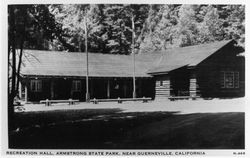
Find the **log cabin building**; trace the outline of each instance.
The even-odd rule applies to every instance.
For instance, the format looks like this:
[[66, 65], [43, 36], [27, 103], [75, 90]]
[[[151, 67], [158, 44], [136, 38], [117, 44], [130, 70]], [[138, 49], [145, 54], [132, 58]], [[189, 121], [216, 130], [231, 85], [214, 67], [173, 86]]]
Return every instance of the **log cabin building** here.
[[[157, 51], [150, 53], [145, 53], [137, 54], [135, 58], [135, 65], [136, 91], [137, 97], [150, 97], [153, 99], [164, 99], [173, 96], [198, 96], [206, 98], [243, 97], [245, 94], [245, 61], [244, 56], [237, 55], [243, 50], [238, 48], [234, 40], [223, 41], [206, 44], [170, 49], [163, 51]], [[86, 53], [75, 53], [54, 51], [24, 50], [23, 64], [21, 70], [21, 84], [19, 92], [19, 96], [27, 102], [32, 102], [47, 99], [79, 99], [85, 102], [86, 84]], [[94, 53], [89, 53], [89, 86], [90, 98], [131, 98], [133, 89], [133, 59], [131, 55], [121, 55]]]

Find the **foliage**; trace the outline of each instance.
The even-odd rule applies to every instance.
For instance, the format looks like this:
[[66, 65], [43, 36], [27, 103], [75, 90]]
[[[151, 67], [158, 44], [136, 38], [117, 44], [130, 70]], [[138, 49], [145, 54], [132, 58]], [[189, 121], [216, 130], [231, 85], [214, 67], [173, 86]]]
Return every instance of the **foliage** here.
[[12, 127], [12, 121], [14, 112], [14, 108], [13, 106], [14, 102], [14, 98], [17, 96], [19, 87], [20, 77], [20, 71], [22, 62], [23, 54], [23, 49], [48, 49], [48, 45], [44, 45], [46, 40], [53, 40], [56, 36], [54, 35], [58, 34], [58, 30], [56, 30], [57, 24], [54, 19], [54, 17], [49, 11], [47, 5], [9, 5], [8, 8], [8, 68], [8, 109], [9, 129], [13, 128]]
[[244, 47], [245, 39], [245, 6], [241, 5], [228, 5], [223, 8], [227, 14], [228, 15], [225, 19], [224, 21], [225, 25], [226, 38], [231, 39], [235, 39], [239, 41], [240, 45]]
[[[86, 4], [54, 4], [52, 5], [25, 5], [27, 12], [29, 12], [30, 19], [26, 29], [28, 31], [27, 40], [24, 45], [25, 48], [76, 51], [84, 52], [85, 48], [85, 19], [86, 19], [88, 50], [92, 52], [130, 54], [132, 47], [132, 33], [135, 33], [135, 46], [141, 54], [157, 50], [168, 49], [174, 47], [181, 47], [203, 43], [207, 43], [215, 41], [234, 39], [238, 41], [240, 45], [244, 47], [245, 37], [245, 5], [194, 5], [154, 4]], [[136, 25], [134, 31], [132, 28], [132, 16]]]

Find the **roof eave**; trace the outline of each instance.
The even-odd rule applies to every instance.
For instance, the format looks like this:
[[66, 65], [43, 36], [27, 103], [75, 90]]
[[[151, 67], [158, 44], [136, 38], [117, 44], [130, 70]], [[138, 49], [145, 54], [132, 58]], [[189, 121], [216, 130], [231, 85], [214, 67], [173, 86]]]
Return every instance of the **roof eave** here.
[[188, 64], [187, 69], [191, 69], [191, 70], [196, 68], [197, 64], [193, 65], [189, 65]]
[[[75, 78], [84, 79], [87, 77], [85, 76], [74, 76], [58, 75], [40, 75], [30, 74], [26, 74], [22, 76], [24, 77], [22, 78]], [[90, 76], [92, 75], [88, 76], [91, 78], [133, 78], [133, 76]], [[134, 76], [137, 78], [151, 78], [153, 77], [149, 75], [145, 76], [147, 75], [143, 76]]]
[[168, 71], [166, 72], [148, 72], [149, 75], [154, 75], [152, 76], [157, 75], [165, 75], [169, 73]]

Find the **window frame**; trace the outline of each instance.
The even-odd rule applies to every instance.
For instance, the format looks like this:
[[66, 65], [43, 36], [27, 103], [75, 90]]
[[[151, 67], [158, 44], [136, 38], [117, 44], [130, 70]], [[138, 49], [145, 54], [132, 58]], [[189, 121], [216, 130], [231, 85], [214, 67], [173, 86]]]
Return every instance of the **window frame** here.
[[[221, 71], [221, 88], [226, 89], [234, 89], [239, 88], [239, 71]], [[233, 79], [231, 79], [232, 81], [229, 80], [230, 76]], [[230, 84], [231, 82], [231, 86]]]
[[81, 80], [73, 80], [72, 83], [72, 91], [75, 92], [80, 92], [81, 90], [82, 85]]
[[[33, 92], [42, 92], [42, 80], [40, 80], [34, 79], [30, 81], [30, 91]], [[34, 83], [34, 87], [33, 85]]]
[[[240, 81], [239, 73], [240, 72], [234, 72], [234, 88], [239, 88], [240, 86], [240, 82], [239, 79]], [[237, 78], [237, 83], [236, 80], [236, 76]], [[237, 73], [237, 77], [236, 75]], [[238, 84], [235, 84], [236, 83]], [[237, 86], [236, 87], [236, 85], [237, 85]]]

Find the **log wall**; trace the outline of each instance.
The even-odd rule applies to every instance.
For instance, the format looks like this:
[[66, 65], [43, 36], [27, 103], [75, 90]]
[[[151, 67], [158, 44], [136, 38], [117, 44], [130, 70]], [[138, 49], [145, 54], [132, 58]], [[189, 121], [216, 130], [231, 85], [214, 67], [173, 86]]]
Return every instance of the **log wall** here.
[[164, 99], [168, 98], [171, 94], [170, 95], [171, 86], [170, 77], [168, 76], [164, 76], [166, 77], [159, 77], [156, 79], [155, 86], [155, 99]]
[[197, 76], [195, 72], [193, 71], [190, 72], [189, 85], [189, 95], [195, 97], [195, 96], [199, 96], [199, 92], [198, 88], [199, 88], [196, 76]]

